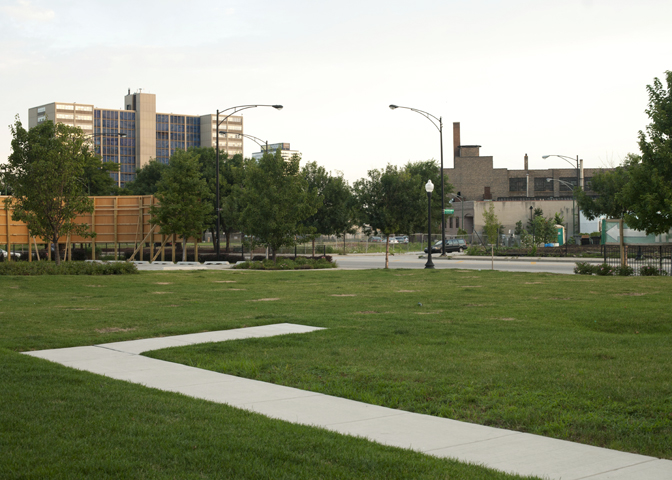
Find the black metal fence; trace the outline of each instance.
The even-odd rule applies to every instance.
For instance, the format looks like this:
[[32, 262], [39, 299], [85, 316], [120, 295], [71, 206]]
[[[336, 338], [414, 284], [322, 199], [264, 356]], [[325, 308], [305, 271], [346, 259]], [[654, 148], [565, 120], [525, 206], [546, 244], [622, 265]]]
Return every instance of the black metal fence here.
[[[640, 269], [643, 267], [652, 267], [665, 272], [669, 275], [672, 275], [672, 245], [625, 245], [626, 265], [634, 269], [634, 275], [640, 275]], [[616, 245], [602, 245], [604, 262], [611, 266], [616, 267], [621, 266], [621, 257], [620, 246]]]

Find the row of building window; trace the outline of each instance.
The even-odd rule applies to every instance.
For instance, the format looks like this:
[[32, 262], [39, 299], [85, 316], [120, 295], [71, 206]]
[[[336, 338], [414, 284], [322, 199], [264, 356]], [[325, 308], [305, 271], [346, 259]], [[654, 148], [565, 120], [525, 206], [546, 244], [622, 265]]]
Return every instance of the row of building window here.
[[[533, 187], [534, 192], [554, 192], [554, 183], [559, 183], [559, 190], [562, 192], [571, 192], [572, 188], [568, 184], [575, 186], [576, 184], [576, 177], [559, 177], [560, 182], [548, 181], [546, 177], [541, 178], [534, 178]], [[519, 177], [517, 178], [509, 178], [509, 192], [527, 192], [527, 177]], [[584, 188], [589, 191], [592, 178], [586, 177], [584, 180]]]
[[[57, 110], [79, 111], [86, 112], [90, 112], [93, 110], [91, 106], [86, 106], [76, 105], [78, 106], [71, 105], [57, 104], [56, 107]], [[45, 107], [41, 107], [38, 109], [38, 113], [41, 113], [45, 111]]]

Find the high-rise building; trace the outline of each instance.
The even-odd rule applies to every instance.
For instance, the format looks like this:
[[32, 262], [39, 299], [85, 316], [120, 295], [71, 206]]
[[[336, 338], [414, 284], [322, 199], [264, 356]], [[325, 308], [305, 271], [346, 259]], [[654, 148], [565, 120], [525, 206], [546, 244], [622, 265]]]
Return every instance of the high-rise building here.
[[261, 151], [253, 153], [252, 156], [253, 159], [258, 159], [262, 157], [267, 148], [269, 153], [274, 154], [279, 148], [281, 153], [282, 158], [286, 161], [291, 159], [296, 154], [299, 158], [303, 155], [297, 150], [290, 150], [290, 143], [274, 143], [276, 144], [261, 145]]
[[[136, 170], [144, 166], [153, 158], [166, 164], [176, 149], [186, 150], [191, 147], [215, 147], [217, 133], [216, 114], [198, 115], [167, 113], [158, 113], [156, 109], [156, 95], [142, 92], [131, 93], [129, 88], [128, 94], [124, 97], [124, 109], [103, 109], [88, 103], [77, 103], [55, 102], [29, 109], [29, 129], [46, 120], [57, 122], [81, 128], [85, 134], [91, 136], [96, 154], [100, 155], [104, 162], [114, 162], [120, 165], [119, 173], [112, 174], [118, 185], [123, 187], [125, 183], [134, 180]], [[233, 155], [243, 153], [243, 143], [240, 135], [220, 135], [219, 144], [220, 151], [224, 154]], [[220, 125], [219, 130], [243, 134], [243, 116], [232, 115]], [[220, 121], [226, 116], [220, 113]]]

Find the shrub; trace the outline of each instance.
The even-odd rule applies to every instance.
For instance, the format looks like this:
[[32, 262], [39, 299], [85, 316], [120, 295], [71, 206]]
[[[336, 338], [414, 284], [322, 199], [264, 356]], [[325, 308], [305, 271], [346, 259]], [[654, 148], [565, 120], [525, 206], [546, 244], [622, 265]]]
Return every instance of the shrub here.
[[269, 259], [270, 260], [265, 260], [241, 263], [234, 266], [234, 269], [276, 270], [314, 269], [335, 268], [336, 264], [331, 261], [331, 257], [312, 258], [300, 257], [295, 261], [288, 258], [278, 257], [276, 263]]
[[467, 248], [466, 255], [475, 256], [481, 256], [486, 255], [486, 252], [484, 248], [480, 246], [473, 246], [473, 245]]
[[605, 263], [595, 267], [595, 271], [596, 275], [603, 276], [609, 276], [614, 274], [614, 269], [615, 268]]
[[657, 267], [653, 266], [642, 266], [639, 272], [641, 276], [661, 276], [668, 275], [668, 273], [664, 270], [658, 269]]
[[591, 275], [596, 273], [597, 266], [590, 264], [586, 262], [576, 262], [576, 265], [574, 269], [575, 274], [587, 275]]
[[626, 266], [619, 266], [614, 269], [614, 275], [623, 276], [630, 276], [634, 275], [634, 270], [632, 267]]
[[64, 262], [59, 265], [46, 261], [34, 262], [5, 262], [0, 265], [0, 275], [108, 275], [131, 274], [137, 274], [138, 270], [134, 264], [124, 262], [102, 263], [80, 262]]

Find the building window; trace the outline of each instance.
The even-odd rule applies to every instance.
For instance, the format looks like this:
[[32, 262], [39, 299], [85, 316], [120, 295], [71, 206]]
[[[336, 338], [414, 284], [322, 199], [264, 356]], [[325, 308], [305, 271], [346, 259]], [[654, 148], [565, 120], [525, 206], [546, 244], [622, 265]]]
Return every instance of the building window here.
[[584, 190], [588, 191], [592, 191], [592, 177], [584, 177]]
[[[563, 192], [569, 192], [573, 191], [574, 185], [575, 187], [577, 183], [576, 181], [576, 177], [562, 177], [558, 180], [562, 181], [558, 183], [560, 183], [560, 191]], [[571, 184], [571, 187], [568, 185], [567, 184]]]
[[534, 191], [537, 192], [544, 192], [548, 191], [552, 192], [554, 190], [553, 186], [553, 182], [548, 182], [546, 178], [535, 178], [534, 181]]
[[525, 192], [527, 189], [527, 178], [509, 178], [509, 191], [514, 192]]
[[74, 111], [74, 106], [72, 105], [67, 105], [57, 104], [56, 107], [57, 110], [67, 110]]
[[37, 110], [38, 115], [40, 113], [44, 113], [46, 110], [46, 108], [44, 107], [39, 107]]

